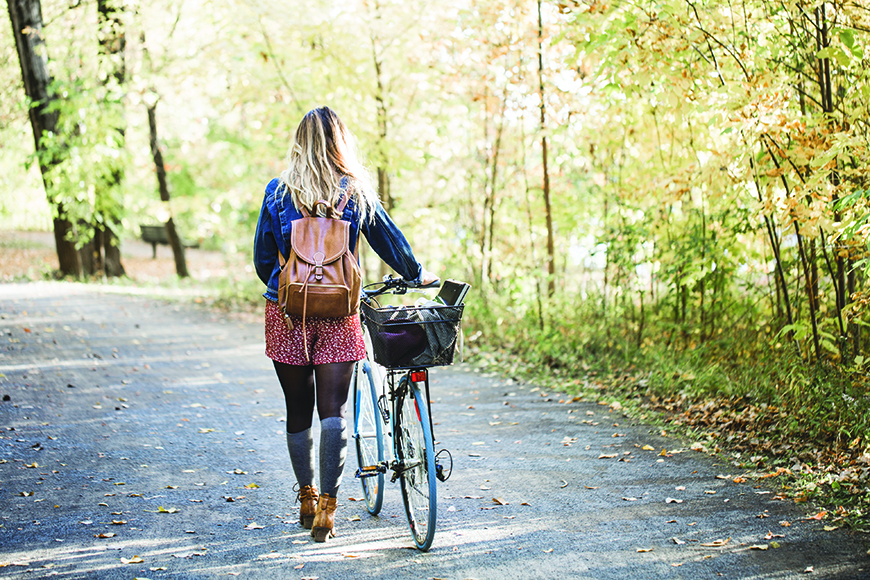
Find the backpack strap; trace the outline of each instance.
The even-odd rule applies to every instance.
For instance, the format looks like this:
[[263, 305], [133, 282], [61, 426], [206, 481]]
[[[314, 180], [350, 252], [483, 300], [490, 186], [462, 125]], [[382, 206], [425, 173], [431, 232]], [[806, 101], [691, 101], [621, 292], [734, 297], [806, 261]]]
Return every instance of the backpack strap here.
[[[294, 327], [293, 323], [286, 311], [287, 298], [285, 289], [285, 293], [279, 294], [278, 298], [279, 308], [284, 317], [284, 321], [287, 326], [288, 331], [292, 331]], [[286, 260], [279, 248], [278, 253], [280, 270], [281, 269], [282, 271], [286, 263]]]

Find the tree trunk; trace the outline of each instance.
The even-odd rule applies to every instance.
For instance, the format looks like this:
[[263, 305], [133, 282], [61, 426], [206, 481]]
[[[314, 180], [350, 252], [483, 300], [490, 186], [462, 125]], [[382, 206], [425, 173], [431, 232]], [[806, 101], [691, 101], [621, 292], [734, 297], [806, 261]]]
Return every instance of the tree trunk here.
[[539, 77], [540, 113], [540, 127], [542, 135], [543, 192], [547, 233], [548, 296], [552, 297], [555, 293], [555, 261], [554, 238], [548, 167], [548, 155], [546, 131], [546, 120], [543, 69], [543, 29], [541, 7], [541, 0], [537, 1], [538, 20], [538, 55]]
[[[123, 109], [123, 87], [126, 75], [125, 57], [126, 41], [124, 27], [121, 18], [123, 4], [121, 0], [97, 0], [99, 24], [99, 51], [102, 63], [101, 73], [106, 75], [102, 80], [107, 89], [106, 105], [118, 111], [119, 124], [115, 128], [119, 136], [119, 143], [122, 148], [125, 141], [125, 131]], [[102, 243], [98, 246], [103, 252], [103, 267], [106, 277], [117, 277], [126, 274], [121, 262], [120, 245], [117, 233], [121, 226], [121, 219], [118, 214], [120, 209], [112, 204], [103, 204], [110, 206], [103, 223], [98, 226], [102, 234]], [[98, 191], [98, 195], [111, 196], [120, 185], [124, 177], [123, 170], [119, 168], [111, 172], [107, 181], [103, 184], [103, 191]]]
[[[158, 183], [159, 192], [161, 201], [168, 203], [170, 199], [164, 161], [159, 146], [156, 121], [156, 102], [147, 108], [148, 112], [150, 144], [151, 151], [155, 167]], [[177, 275], [182, 278], [190, 276], [187, 269], [183, 245], [177, 232], [171, 215], [165, 225], [167, 236], [174, 255]]]
[[[377, 166], [378, 188], [382, 205], [388, 213], [394, 208], [394, 201], [390, 192], [389, 161], [386, 151], [386, 143], [388, 131], [388, 120], [385, 89], [382, 77], [382, 61], [378, 49], [376, 36], [372, 30], [370, 35], [372, 47], [372, 55], [375, 69], [377, 90], [375, 97], [377, 108], [378, 140], [377, 147]], [[388, 266], [381, 260], [380, 265], [382, 277], [389, 272]], [[379, 10], [377, 3], [374, 9]]]
[[49, 106], [56, 96], [49, 92], [49, 86], [52, 81], [48, 71], [46, 49], [42, 31], [43, 26], [40, 0], [8, 0], [7, 4], [16, 45], [26, 94], [33, 103], [29, 111], [29, 116], [44, 186], [49, 202], [56, 212], [53, 221], [55, 242], [61, 276], [80, 277], [82, 272], [81, 263], [72, 238], [73, 228], [62, 203], [53, 199], [47, 174], [59, 161], [56, 156], [48, 153], [42, 140], [44, 133], [52, 133], [57, 129], [58, 111], [49, 111]]

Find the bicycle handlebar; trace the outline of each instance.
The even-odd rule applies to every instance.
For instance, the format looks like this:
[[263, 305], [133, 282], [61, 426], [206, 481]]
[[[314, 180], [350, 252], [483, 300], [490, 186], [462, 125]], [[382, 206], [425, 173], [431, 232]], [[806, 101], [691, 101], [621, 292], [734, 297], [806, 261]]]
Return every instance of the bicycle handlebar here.
[[382, 281], [369, 284], [362, 288], [362, 294], [364, 298], [369, 298], [389, 293], [394, 294], [404, 294], [410, 291], [438, 288], [441, 284], [439, 279], [430, 283], [425, 285], [415, 281], [409, 281], [402, 278], [396, 278], [391, 275], [387, 275]]

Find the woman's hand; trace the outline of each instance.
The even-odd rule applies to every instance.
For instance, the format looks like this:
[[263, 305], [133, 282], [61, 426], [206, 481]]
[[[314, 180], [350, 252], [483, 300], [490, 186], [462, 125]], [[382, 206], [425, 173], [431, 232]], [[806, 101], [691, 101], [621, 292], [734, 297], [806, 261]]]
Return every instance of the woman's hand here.
[[423, 268], [420, 277], [421, 285], [426, 286], [434, 283], [439, 281], [439, 277], [435, 274]]

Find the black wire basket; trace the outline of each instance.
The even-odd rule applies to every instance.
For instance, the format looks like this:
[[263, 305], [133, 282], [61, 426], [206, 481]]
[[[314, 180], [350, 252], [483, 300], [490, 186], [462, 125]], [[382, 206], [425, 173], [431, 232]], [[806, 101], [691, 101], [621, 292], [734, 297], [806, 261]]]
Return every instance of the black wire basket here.
[[374, 361], [384, 367], [395, 369], [440, 366], [445, 366], [453, 363], [464, 305], [448, 306], [431, 303], [422, 306], [404, 307], [378, 307], [363, 300], [361, 307], [363, 318], [372, 341]]

